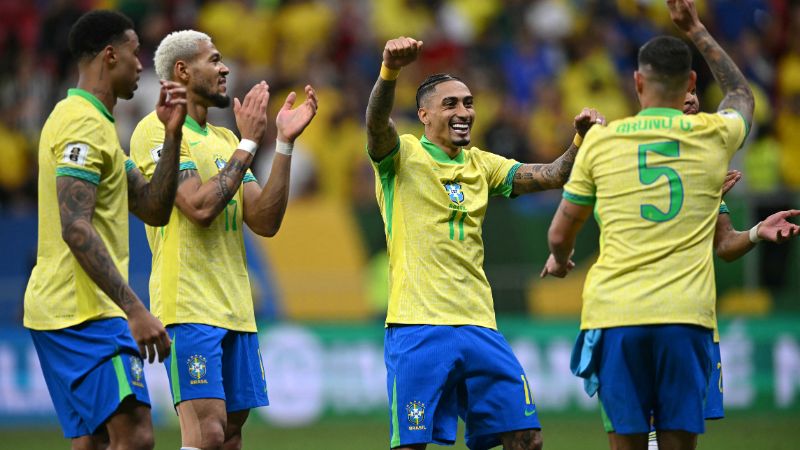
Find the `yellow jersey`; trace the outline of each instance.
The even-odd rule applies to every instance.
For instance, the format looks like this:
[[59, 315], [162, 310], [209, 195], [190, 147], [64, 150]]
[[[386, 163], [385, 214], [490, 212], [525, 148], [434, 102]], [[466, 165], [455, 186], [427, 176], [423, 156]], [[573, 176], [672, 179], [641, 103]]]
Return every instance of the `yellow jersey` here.
[[[166, 325], [181, 323], [200, 323], [237, 331], [256, 332], [254, 312], [243, 239], [243, 191], [241, 187], [207, 229], [193, 223], [174, 206], [167, 226], [159, 227], [144, 226], [153, 256], [150, 282], [151, 310]], [[203, 182], [218, 174], [237, 147], [239, 141], [229, 129], [208, 124], [204, 129], [187, 114], [183, 130], [180, 159], [180, 170], [196, 170]], [[147, 178], [152, 177], [163, 145], [164, 127], [153, 111], [138, 123], [131, 138], [131, 159]], [[242, 183], [257, 181], [249, 170]]]
[[125, 316], [124, 312], [86, 274], [63, 239], [56, 185], [57, 177], [68, 176], [84, 180], [96, 185], [96, 201], [92, 224], [107, 248], [113, 263], [124, 279], [127, 280], [129, 256], [127, 171], [133, 167], [120, 146], [113, 117], [102, 103], [90, 93], [81, 89], [69, 89], [67, 98], [59, 102], [49, 116], [42, 130], [38, 154], [39, 171], [38, 184], [38, 242], [37, 259], [27, 286], [24, 298], [24, 327], [37, 330], [53, 330], [66, 328], [86, 321]]
[[384, 220], [389, 260], [390, 279], [387, 324], [475, 325], [496, 329], [496, 324], [491, 290], [483, 269], [484, 248], [481, 233], [489, 196], [500, 195], [508, 197], [511, 193], [513, 176], [520, 164], [515, 161], [476, 148], [464, 149], [453, 159], [425, 137], [418, 139], [412, 135], [402, 135], [395, 149], [379, 162], [372, 161], [376, 176], [376, 196]]
[[588, 273], [584, 288], [581, 329], [590, 329], [634, 325], [675, 323], [694, 324], [711, 329], [715, 327], [715, 284], [713, 266], [713, 237], [721, 200], [721, 189], [730, 159], [743, 142], [747, 133], [746, 123], [737, 111], [727, 110], [711, 114], [683, 115], [680, 111], [667, 108], [648, 108], [635, 116], [612, 122], [606, 127], [593, 127], [587, 134], [563, 194], [565, 199], [578, 205], [594, 205], [595, 216], [600, 228], [600, 256]]

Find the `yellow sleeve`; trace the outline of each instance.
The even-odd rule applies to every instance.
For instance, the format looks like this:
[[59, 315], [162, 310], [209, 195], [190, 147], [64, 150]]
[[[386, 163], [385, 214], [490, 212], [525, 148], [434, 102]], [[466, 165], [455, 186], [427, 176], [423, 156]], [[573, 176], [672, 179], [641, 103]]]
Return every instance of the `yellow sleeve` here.
[[[150, 115], [138, 123], [131, 137], [130, 148], [131, 160], [135, 163], [145, 177], [149, 179], [154, 173], [157, 163], [161, 156], [161, 152], [163, 148], [164, 132], [163, 124], [158, 120], [152, 121]], [[189, 169], [197, 169], [192, 159], [187, 140], [182, 138], [180, 153], [180, 170]]]
[[729, 108], [718, 112], [714, 115], [719, 122], [719, 126], [723, 131], [723, 143], [726, 149], [731, 155], [741, 147], [749, 134], [749, 127], [743, 116], [736, 110]]
[[514, 160], [489, 152], [477, 149], [475, 155], [481, 158], [481, 166], [487, 179], [490, 196], [500, 196], [509, 197], [512, 192], [514, 175], [522, 164]]
[[101, 118], [91, 115], [85, 115], [72, 120], [66, 121], [59, 131], [59, 135], [51, 149], [54, 153], [56, 161], [56, 177], [65, 176], [75, 177], [99, 185], [103, 174], [105, 154], [110, 154], [112, 150], [116, 150], [115, 144], [107, 141], [107, 135], [102, 129]]
[[582, 145], [579, 150], [568, 181], [563, 190], [563, 198], [577, 205], [594, 205], [596, 198], [596, 186], [592, 175], [590, 153], [591, 147], [597, 143], [596, 133], [592, 133], [591, 128], [586, 137]]

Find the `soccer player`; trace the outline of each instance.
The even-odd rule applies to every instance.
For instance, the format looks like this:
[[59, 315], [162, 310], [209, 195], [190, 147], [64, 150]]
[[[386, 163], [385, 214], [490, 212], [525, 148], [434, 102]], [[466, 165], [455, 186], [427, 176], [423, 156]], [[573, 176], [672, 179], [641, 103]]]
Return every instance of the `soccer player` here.
[[[179, 83], [187, 88], [188, 114], [184, 123], [178, 191], [170, 223], [165, 228], [147, 227], [147, 235], [153, 254], [153, 271], [149, 282], [153, 312], [165, 323], [173, 345], [165, 364], [180, 422], [183, 449], [237, 449], [242, 447], [242, 429], [251, 408], [268, 405], [266, 382], [260, 353], [244, 247], [243, 222], [259, 235], [272, 237], [279, 229], [288, 201], [289, 175], [293, 143], [316, 114], [317, 102], [314, 90], [306, 85], [306, 99], [298, 108], [292, 109], [297, 95], [291, 92], [277, 116], [277, 139], [276, 154], [269, 179], [263, 190], [248, 169], [265, 133], [267, 122], [266, 111], [269, 93], [267, 84], [262, 81], [254, 86], [241, 102], [234, 98], [234, 112], [242, 140], [237, 139], [232, 131], [207, 123], [208, 108], [226, 107], [231, 103], [225, 86], [229, 71], [208, 35], [192, 30], [173, 32], [163, 39], [155, 53], [155, 67], [159, 76]], [[162, 144], [163, 127], [152, 112], [138, 124], [131, 138], [132, 159], [147, 177], [153, 174]]]
[[[777, 243], [782, 243], [800, 234], [800, 227], [785, 219], [799, 215], [799, 210], [780, 211], [769, 216], [745, 232], [736, 231], [731, 222], [727, 205], [722, 201], [717, 218], [713, 244], [716, 255], [726, 261], [731, 262], [741, 257], [750, 251], [762, 240]], [[706, 420], [724, 419], [722, 366], [719, 339], [719, 335], [715, 327], [712, 358], [712, 370], [704, 407], [704, 416]], [[687, 92], [683, 107], [684, 114], [697, 114], [699, 110], [699, 101], [695, 90]], [[732, 169], [727, 175], [722, 187], [723, 196], [741, 179], [741, 172]], [[658, 450], [657, 435], [653, 430], [649, 436], [649, 450]]]
[[148, 396], [141, 358], [164, 360], [171, 343], [162, 324], [148, 311], [127, 283], [128, 257], [128, 210], [155, 227], [166, 224], [175, 198], [181, 128], [186, 112], [186, 91], [176, 83], [163, 82], [156, 110], [164, 141], [163, 157], [149, 183], [120, 148], [112, 113], [117, 98], [131, 99], [142, 68], [138, 58], [139, 42], [130, 19], [116, 12], [97, 10], [83, 15], [71, 28], [68, 45], [78, 61], [79, 77], [77, 88], [68, 90], [68, 97], [57, 104], [43, 127], [39, 147], [39, 197], [38, 256], [24, 298], [24, 325], [29, 328], [64, 435], [72, 440], [72, 449], [104, 448], [110, 439], [111, 448], [148, 449], [154, 446]]
[[586, 108], [574, 119], [578, 135], [567, 151], [551, 164], [522, 164], [470, 146], [470, 131], [476, 117], [472, 93], [464, 82], [446, 73], [429, 76], [417, 89], [418, 116], [425, 129], [423, 137], [398, 134], [390, 117], [399, 69], [413, 62], [421, 52], [423, 42], [403, 37], [386, 42], [380, 75], [370, 95], [366, 116], [368, 135], [367, 148], [376, 173], [376, 196], [384, 219], [390, 265], [390, 293], [385, 336], [385, 357], [390, 408], [391, 447], [397, 449], [425, 449], [428, 443], [453, 444], [459, 415], [466, 422], [466, 438], [469, 449], [487, 449], [501, 444], [507, 449], [541, 449], [542, 438], [533, 395], [522, 367], [496, 326], [490, 287], [482, 268], [483, 248], [481, 229], [490, 195], [517, 195], [561, 187], [566, 181], [583, 135], [594, 124], [604, 120], [596, 111]]
[[637, 116], [620, 120], [590, 132], [579, 154], [548, 235], [551, 252], [542, 275], [565, 276], [572, 266], [570, 259], [577, 232], [593, 210], [601, 229], [601, 255], [588, 274], [584, 289], [580, 339], [576, 346], [582, 358], [579, 372], [595, 381], [603, 412], [615, 431], [608, 434], [612, 449], [647, 449], [651, 412], [662, 450], [695, 448], [697, 435], [704, 431], [703, 407], [712, 366], [712, 331], [716, 323], [712, 243], [723, 181], [730, 158], [743, 143], [752, 120], [753, 96], [743, 75], [698, 19], [693, 0], [666, 0], [672, 20], [696, 45], [725, 93], [717, 114], [682, 115], [686, 91], [693, 90], [697, 75], [691, 70], [691, 51], [683, 41], [670, 37], [655, 37], [639, 49], [639, 68], [633, 75], [642, 110]]

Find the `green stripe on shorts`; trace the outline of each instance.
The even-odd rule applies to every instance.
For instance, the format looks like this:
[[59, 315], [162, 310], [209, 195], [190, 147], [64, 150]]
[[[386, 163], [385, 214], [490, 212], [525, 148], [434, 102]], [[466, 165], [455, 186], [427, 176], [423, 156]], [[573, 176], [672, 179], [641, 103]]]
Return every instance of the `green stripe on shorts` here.
[[132, 394], [125, 368], [120, 355], [115, 355], [112, 359], [113, 364], [115, 371], [118, 383], [118, 387], [119, 399], [120, 402], [128, 396]]
[[397, 399], [396, 376], [393, 382], [391, 412], [392, 410], [392, 435], [390, 445], [392, 448], [400, 446], [399, 426], [399, 422], [397, 410]]
[[177, 334], [173, 338], [171, 345], [170, 366], [171, 385], [173, 397], [173, 404], [176, 405], [181, 402], [180, 386], [178, 372], [178, 368], [176, 350], [176, 346]]
[[601, 417], [603, 422], [604, 428], [607, 433], [615, 432], [613, 425], [605, 410], [603, 405], [602, 402], [598, 401], [600, 405], [600, 409]]

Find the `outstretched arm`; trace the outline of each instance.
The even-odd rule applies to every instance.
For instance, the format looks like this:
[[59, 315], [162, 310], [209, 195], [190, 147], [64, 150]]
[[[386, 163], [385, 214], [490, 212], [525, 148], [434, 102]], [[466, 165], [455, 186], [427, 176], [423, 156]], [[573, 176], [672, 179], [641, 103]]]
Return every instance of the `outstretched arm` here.
[[752, 250], [759, 241], [764, 240], [776, 243], [781, 243], [800, 235], [800, 226], [790, 222], [786, 219], [800, 215], [800, 210], [779, 211], [769, 216], [749, 231], [737, 231], [733, 226], [728, 214], [719, 214], [717, 221], [714, 238], [714, 246], [717, 256], [729, 262], [736, 260]]
[[667, 0], [667, 5], [672, 19], [676, 26], [690, 38], [704, 58], [723, 92], [724, 97], [719, 106], [719, 110], [731, 108], [739, 112], [744, 118], [749, 128], [752, 123], [754, 104], [753, 94], [744, 76], [727, 53], [722, 48], [711, 35], [699, 19], [693, 0]]
[[547, 164], [523, 164], [516, 172], [513, 180], [512, 193], [516, 195], [560, 188], [567, 182], [581, 142], [586, 133], [595, 124], [605, 124], [605, 118], [595, 110], [590, 108], [585, 108], [573, 119], [577, 135], [567, 150], [561, 156], [551, 163]]
[[563, 279], [575, 265], [571, 259], [577, 235], [592, 211], [592, 206], [578, 205], [562, 199], [548, 232], [548, 242], [551, 253], [540, 275], [543, 279], [549, 274]]
[[180, 171], [178, 191], [175, 204], [181, 212], [195, 224], [204, 227], [208, 227], [233, 197], [241, 184], [245, 174], [263, 137], [267, 124], [266, 110], [269, 97], [268, 85], [263, 81], [253, 86], [241, 104], [238, 99], [234, 99], [234, 112], [238, 126], [243, 138], [239, 146], [219, 173], [205, 182], [202, 181], [197, 171], [189, 169]]
[[406, 37], [401, 37], [387, 41], [384, 49], [381, 73], [371, 92], [366, 111], [367, 143], [368, 152], [373, 160], [379, 161], [391, 152], [397, 144], [399, 138], [390, 114], [393, 107], [396, 83], [396, 79], [401, 68], [413, 62], [421, 52], [423, 42]]
[[152, 316], [123, 278], [113, 261], [104, 242], [92, 224], [92, 219], [96, 202], [96, 186], [81, 179], [68, 176], [59, 176], [56, 184], [63, 239], [82, 268], [92, 281], [118, 305], [127, 316], [129, 325], [133, 338], [137, 342], [142, 358], [148, 358], [152, 364], [157, 354], [159, 361], [163, 361], [170, 349], [170, 341], [165, 329], [159, 320]]
[[180, 146], [182, 135], [182, 127], [186, 113], [186, 89], [176, 82], [161, 81], [160, 96], [156, 107], [157, 115], [165, 126], [165, 136], [161, 156], [149, 183], [137, 168], [127, 171], [129, 210], [147, 224], [154, 226], [160, 226], [168, 224], [176, 193]]
[[278, 132], [276, 153], [273, 162], [269, 178], [263, 189], [254, 182], [244, 183], [244, 221], [256, 234], [267, 237], [273, 236], [278, 232], [287, 207], [289, 190], [291, 159], [292, 148], [295, 140], [308, 125], [316, 114], [318, 104], [315, 92], [308, 84], [305, 88], [306, 99], [298, 108], [292, 109], [297, 95], [292, 91], [287, 98], [276, 119], [276, 124]]

